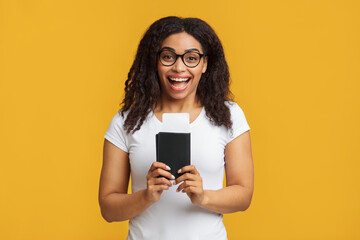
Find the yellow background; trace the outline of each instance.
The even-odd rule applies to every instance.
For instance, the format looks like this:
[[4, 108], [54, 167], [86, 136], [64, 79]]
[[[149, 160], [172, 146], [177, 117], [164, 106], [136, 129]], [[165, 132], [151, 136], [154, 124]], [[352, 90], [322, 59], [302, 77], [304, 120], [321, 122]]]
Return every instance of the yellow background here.
[[0, 0], [0, 174], [0, 239], [124, 239], [128, 229], [127, 222], [107, 223], [101, 216], [97, 199], [99, 178], [102, 161], [103, 136], [122, 99], [124, 83], [139, 41], [146, 28], [156, 19], [170, 15], [201, 17], [215, 29], [222, 41], [230, 68], [232, 81], [231, 88], [244, 111], [251, 128], [255, 176], [255, 188], [252, 204], [247, 211], [223, 216], [230, 239], [360, 239], [360, 155], [359, 151], [360, 141], [360, 2], [347, 0], [318, 0], [190, 1], [158, 1], [22, 0]]

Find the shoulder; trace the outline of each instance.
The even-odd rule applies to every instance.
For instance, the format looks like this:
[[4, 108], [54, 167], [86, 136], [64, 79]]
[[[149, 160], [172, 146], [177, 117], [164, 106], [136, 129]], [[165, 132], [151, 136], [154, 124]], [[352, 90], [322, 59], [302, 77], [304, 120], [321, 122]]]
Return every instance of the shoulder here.
[[[240, 119], [241, 121], [246, 120], [245, 117], [245, 115], [242, 109], [236, 102], [230, 101], [225, 101], [224, 103], [227, 108], [229, 109], [230, 113], [230, 119], [234, 124], [234, 121], [238, 121]], [[208, 113], [206, 113], [207, 119], [211, 122], [212, 122], [210, 117], [209, 117]]]
[[[110, 126], [116, 127], [117, 131], [122, 132], [123, 132], [124, 135], [131, 135], [135, 133], [128, 133], [125, 127], [125, 123], [131, 111], [131, 109], [124, 111], [121, 109], [116, 112], [111, 121]], [[152, 121], [150, 121], [153, 116], [154, 115], [152, 111], [146, 116], [139, 130], [136, 131], [136, 133], [140, 132], [145, 129], [149, 127], [149, 124], [152, 124]], [[139, 122], [139, 118], [137, 121]]]
[[230, 111], [232, 126], [231, 130], [229, 132], [229, 136], [228, 142], [229, 142], [238, 136], [247, 131], [251, 129], [250, 128], [244, 113], [242, 109], [236, 102], [226, 101], [225, 103], [228, 107]]
[[111, 120], [107, 132], [109, 132], [113, 134], [116, 132], [118, 134], [126, 135], [125, 131], [124, 130], [124, 125], [126, 118], [128, 114], [128, 111], [122, 113], [122, 111], [121, 109], [117, 111]]
[[244, 114], [244, 113], [240, 106], [235, 102], [229, 101], [225, 101], [225, 105], [229, 108], [231, 116], [232, 117], [233, 117], [240, 114]]
[[124, 130], [125, 115], [121, 114], [121, 110], [119, 110], [113, 117], [109, 125], [104, 137], [113, 144], [121, 149], [126, 152], [128, 152], [127, 139], [127, 134]]
[[120, 110], [118, 110], [115, 114], [112, 119], [112, 122], [119, 124], [124, 124], [125, 121], [128, 114], [129, 114], [129, 110], [127, 111], [122, 112], [121, 108]]

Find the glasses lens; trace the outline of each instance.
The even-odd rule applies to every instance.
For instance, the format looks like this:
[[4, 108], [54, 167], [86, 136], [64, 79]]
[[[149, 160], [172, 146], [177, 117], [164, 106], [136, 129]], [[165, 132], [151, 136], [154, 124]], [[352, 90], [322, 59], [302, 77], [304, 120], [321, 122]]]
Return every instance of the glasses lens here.
[[200, 60], [200, 55], [196, 52], [189, 52], [184, 55], [184, 60], [185, 64], [189, 67], [193, 67], [197, 66]]
[[160, 60], [162, 64], [166, 66], [168, 65], [172, 65], [176, 60], [176, 54], [170, 51], [165, 50], [160, 53]]

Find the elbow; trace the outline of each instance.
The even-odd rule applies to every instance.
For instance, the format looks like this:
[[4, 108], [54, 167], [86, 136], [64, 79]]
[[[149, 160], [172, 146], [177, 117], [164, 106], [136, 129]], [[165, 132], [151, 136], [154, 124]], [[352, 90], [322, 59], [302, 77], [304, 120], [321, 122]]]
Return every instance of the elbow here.
[[108, 223], [114, 222], [112, 221], [114, 220], [110, 220], [112, 219], [106, 217], [103, 215], [102, 215], [104, 220]]
[[245, 203], [247, 204], [243, 204], [240, 209], [239, 211], [245, 212], [243, 211], [245, 211], [250, 207], [250, 203]]
[[100, 211], [103, 218], [106, 222], [110, 223], [116, 221], [109, 215], [111, 214], [108, 214], [106, 210], [100, 205]]
[[100, 212], [102, 217], [106, 222], [111, 223], [112, 221], [112, 220], [108, 215], [106, 209], [105, 202], [104, 198], [103, 198], [99, 195], [98, 201], [100, 209]]
[[247, 210], [250, 206], [252, 201], [253, 192], [254, 191], [251, 190], [247, 191], [247, 195], [246, 193], [243, 199], [239, 205], [239, 211], [242, 211], [243, 212]]
[[120, 222], [124, 221], [129, 220], [124, 214], [124, 211], [115, 205], [114, 204], [112, 200], [107, 197], [99, 197], [99, 203], [101, 215], [103, 217], [105, 221], [109, 223], [116, 222]]
[[99, 203], [101, 215], [104, 220], [109, 223], [113, 222], [118, 221], [118, 220], [114, 218], [113, 213], [114, 212], [108, 204], [105, 198], [99, 198]]
[[101, 210], [101, 214], [104, 220], [109, 223], [115, 222], [119, 222], [127, 220], [128, 219], [120, 219], [115, 217], [117, 216], [115, 216], [108, 211], [106, 211], [102, 209]]
[[251, 193], [246, 200], [242, 205], [241, 209], [239, 210], [241, 211], [245, 211], [250, 207], [252, 199], [252, 193]]
[[101, 214], [104, 220], [109, 223], [115, 222], [119, 222], [129, 220], [125, 218], [124, 218], [121, 216], [119, 216], [119, 212], [116, 214], [114, 211], [114, 209], [107, 207], [106, 204], [100, 204], [100, 208]]
[[101, 213], [104, 220], [109, 223], [114, 222], [114, 220], [109, 217], [102, 212], [103, 213]]

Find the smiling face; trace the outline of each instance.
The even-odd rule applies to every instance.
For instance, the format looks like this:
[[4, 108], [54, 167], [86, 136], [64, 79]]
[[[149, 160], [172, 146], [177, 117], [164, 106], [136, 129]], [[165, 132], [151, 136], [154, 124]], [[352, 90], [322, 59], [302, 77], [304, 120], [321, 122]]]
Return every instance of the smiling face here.
[[[163, 99], [165, 98], [169, 100], [195, 100], [196, 94], [196, 90], [202, 74], [206, 72], [207, 64], [206, 57], [201, 58], [199, 63], [196, 67], [190, 68], [186, 66], [180, 57], [178, 57], [173, 65], [169, 66], [164, 66], [158, 58], [157, 68], [161, 89], [161, 94]], [[166, 38], [163, 42], [160, 49], [163, 50], [169, 50], [179, 55], [181, 55], [187, 52], [193, 52], [203, 54], [203, 51], [200, 43], [192, 36], [182, 31], [181, 33], [173, 34]], [[185, 62], [191, 63], [199, 55], [193, 54], [186, 54], [184, 57]], [[172, 55], [170, 54], [165, 54], [160, 56], [164, 64], [165, 63], [171, 61]]]

